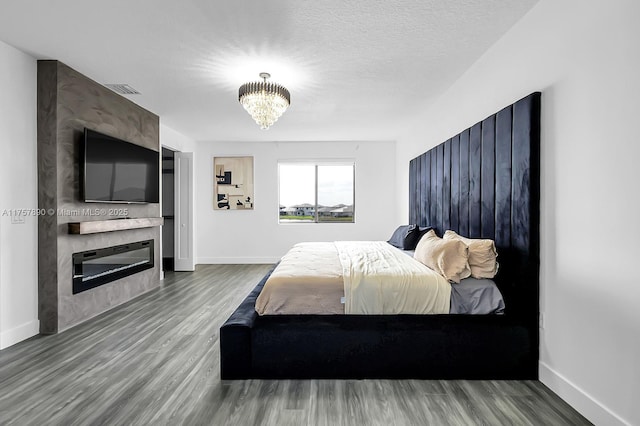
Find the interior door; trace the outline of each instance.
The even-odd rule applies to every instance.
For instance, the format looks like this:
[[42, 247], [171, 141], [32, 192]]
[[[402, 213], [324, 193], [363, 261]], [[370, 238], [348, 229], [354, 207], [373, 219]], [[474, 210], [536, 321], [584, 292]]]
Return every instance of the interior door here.
[[175, 152], [174, 164], [175, 168], [175, 240], [174, 249], [175, 271], [193, 271], [195, 268], [195, 246], [193, 233], [194, 217], [194, 184], [193, 153]]

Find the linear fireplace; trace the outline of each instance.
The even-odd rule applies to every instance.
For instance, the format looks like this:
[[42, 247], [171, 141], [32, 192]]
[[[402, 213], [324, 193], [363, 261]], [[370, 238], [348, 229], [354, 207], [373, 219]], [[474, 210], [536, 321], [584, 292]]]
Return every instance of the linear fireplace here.
[[133, 274], [154, 267], [154, 239], [127, 244], [73, 254], [73, 284], [72, 293], [76, 294]]

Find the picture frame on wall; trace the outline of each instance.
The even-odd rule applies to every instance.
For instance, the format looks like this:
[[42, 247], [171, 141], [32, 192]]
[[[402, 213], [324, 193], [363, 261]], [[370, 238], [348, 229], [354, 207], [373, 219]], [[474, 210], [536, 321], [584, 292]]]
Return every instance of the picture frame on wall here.
[[214, 179], [214, 193], [213, 206], [214, 210], [252, 210], [254, 207], [254, 179], [253, 156], [236, 156], [234, 157], [214, 157], [213, 161]]

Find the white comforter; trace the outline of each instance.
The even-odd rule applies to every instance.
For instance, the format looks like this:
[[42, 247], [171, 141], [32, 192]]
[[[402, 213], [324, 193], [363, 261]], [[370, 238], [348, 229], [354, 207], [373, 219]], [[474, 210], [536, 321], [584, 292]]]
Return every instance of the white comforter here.
[[382, 241], [341, 241], [335, 243], [342, 269], [345, 299], [345, 314], [449, 314], [451, 286], [444, 278], [426, 266]]
[[282, 259], [280, 263], [270, 276], [256, 301], [255, 310], [261, 315], [307, 314], [449, 314], [451, 286], [444, 278], [406, 254], [384, 242], [338, 242], [334, 243], [297, 243]]

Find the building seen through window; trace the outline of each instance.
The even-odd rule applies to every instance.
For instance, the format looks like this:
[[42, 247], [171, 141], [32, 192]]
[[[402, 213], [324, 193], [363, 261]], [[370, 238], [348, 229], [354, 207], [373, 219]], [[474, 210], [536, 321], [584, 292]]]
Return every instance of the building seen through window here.
[[309, 162], [279, 163], [279, 223], [354, 223], [354, 209], [355, 189], [354, 176], [355, 167], [353, 162]]

